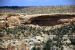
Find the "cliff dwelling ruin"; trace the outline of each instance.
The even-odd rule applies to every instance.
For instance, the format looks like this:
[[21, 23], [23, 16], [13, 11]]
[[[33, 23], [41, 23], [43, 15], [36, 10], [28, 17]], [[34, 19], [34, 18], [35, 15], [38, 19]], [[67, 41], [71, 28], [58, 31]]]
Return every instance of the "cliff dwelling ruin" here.
[[[34, 15], [30, 17], [27, 21], [27, 24], [39, 25], [39, 26], [53, 26], [53, 25], [65, 24], [66, 23], [66, 24], [73, 23], [75, 22], [75, 15], [70, 15], [71, 14], [37, 15], [35, 16]], [[34, 17], [33, 16], [34, 16]]]
[[[43, 14], [39, 15], [41, 14], [36, 15], [38, 14], [31, 15], [27, 15], [23, 16], [25, 15], [13, 14], [9, 14], [4, 17], [0, 16], [3, 18], [0, 18], [0, 24], [1, 22], [0, 26], [1, 25], [0, 27], [7, 27], [7, 26], [11, 27], [17, 26], [22, 24], [27, 25], [25, 24], [30, 24], [42, 26], [51, 26], [55, 25], [64, 24], [74, 23], [75, 21], [75, 15], [73, 14]], [[8, 25], [6, 26], [4, 25]]]

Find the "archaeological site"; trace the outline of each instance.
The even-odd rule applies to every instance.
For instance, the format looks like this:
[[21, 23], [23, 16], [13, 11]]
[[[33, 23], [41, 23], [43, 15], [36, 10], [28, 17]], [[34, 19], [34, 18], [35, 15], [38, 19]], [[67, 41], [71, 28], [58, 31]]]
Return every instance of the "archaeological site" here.
[[0, 7], [0, 50], [75, 50], [75, 6], [49, 6], [51, 7], [47, 6], [47, 7], [42, 6], [42, 7], [33, 6], [31, 7]]

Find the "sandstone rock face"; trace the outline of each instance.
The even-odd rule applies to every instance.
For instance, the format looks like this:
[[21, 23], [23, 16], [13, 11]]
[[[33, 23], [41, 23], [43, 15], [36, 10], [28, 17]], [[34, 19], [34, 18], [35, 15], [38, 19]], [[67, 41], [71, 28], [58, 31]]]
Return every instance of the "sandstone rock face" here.
[[[74, 15], [70, 15], [64, 14], [65, 15], [59, 14], [61, 15], [58, 14], [54, 15], [46, 14], [40, 15], [42, 14], [36, 15], [38, 14], [34, 15], [29, 15], [25, 17], [28, 19], [27, 22], [27, 23], [36, 25], [45, 26], [49, 26], [62, 24], [66, 23], [69, 24], [75, 22], [74, 17], [75, 19], [75, 16]], [[28, 18], [28, 17], [29, 17], [30, 18]]]
[[[0, 21], [1, 25], [0, 23], [1, 26], [0, 27], [6, 27], [13, 28], [22, 24], [31, 24], [35, 25], [46, 26], [57, 25], [66, 23], [70, 23], [75, 22], [75, 18], [74, 15], [67, 15], [63, 14], [65, 15], [60, 14], [62, 15], [57, 14], [56, 16], [56, 14], [52, 15], [48, 14], [44, 14], [40, 15], [42, 14], [36, 15], [38, 14], [34, 15], [28, 15], [14, 14], [3, 14], [3, 16], [1, 15]], [[70, 16], [71, 16], [71, 17], [70, 18]]]

